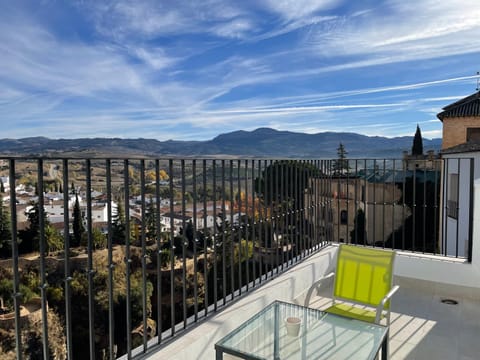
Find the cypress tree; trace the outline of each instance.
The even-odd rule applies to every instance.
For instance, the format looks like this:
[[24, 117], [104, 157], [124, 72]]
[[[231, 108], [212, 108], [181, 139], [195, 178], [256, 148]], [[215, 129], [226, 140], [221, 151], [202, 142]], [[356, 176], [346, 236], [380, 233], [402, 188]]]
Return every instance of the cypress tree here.
[[423, 142], [421, 132], [419, 127], [417, 123], [417, 125], [416, 132], [413, 140], [412, 153], [412, 155], [416, 156], [417, 155], [423, 155]]
[[73, 210], [73, 225], [72, 223], [73, 231], [73, 246], [79, 246], [81, 241], [82, 236], [85, 231], [80, 207], [77, 193], [76, 195], [75, 202]]
[[155, 240], [156, 236], [156, 210], [153, 201], [152, 197], [150, 196], [148, 205], [146, 211], [145, 217], [146, 221], [146, 234], [147, 240], [151, 241]]

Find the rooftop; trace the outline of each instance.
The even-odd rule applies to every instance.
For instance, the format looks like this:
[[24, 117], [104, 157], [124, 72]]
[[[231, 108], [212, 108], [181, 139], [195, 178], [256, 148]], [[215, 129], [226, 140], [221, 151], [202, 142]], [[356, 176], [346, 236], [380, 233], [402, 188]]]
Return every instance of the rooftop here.
[[443, 111], [436, 116], [442, 121], [446, 118], [463, 117], [476, 116], [480, 116], [480, 91], [451, 104], [443, 108]]

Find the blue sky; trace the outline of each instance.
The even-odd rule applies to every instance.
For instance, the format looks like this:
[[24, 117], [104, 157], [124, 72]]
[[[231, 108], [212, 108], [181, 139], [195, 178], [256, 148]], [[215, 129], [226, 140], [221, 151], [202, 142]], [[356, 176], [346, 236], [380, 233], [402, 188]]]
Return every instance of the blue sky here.
[[435, 117], [441, 108], [475, 91], [480, 63], [480, 5], [478, 0], [315, 0], [172, 1], [168, 0], [106, 1], [0, 0], [0, 115], [2, 119], [2, 138], [45, 136], [52, 138], [107, 137], [191, 140], [208, 140], [219, 134], [237, 130], [252, 130], [261, 127], [310, 133], [329, 131], [343, 131], [392, 137], [413, 134], [418, 123], [425, 138], [441, 137], [441, 122]]

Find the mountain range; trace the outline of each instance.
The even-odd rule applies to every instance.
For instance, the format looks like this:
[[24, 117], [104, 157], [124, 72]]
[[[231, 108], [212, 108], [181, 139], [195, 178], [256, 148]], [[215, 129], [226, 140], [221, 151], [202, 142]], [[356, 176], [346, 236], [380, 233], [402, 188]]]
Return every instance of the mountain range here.
[[[153, 139], [88, 138], [66, 139], [51, 139], [44, 137], [35, 137], [16, 139], [0, 139], [0, 155], [9, 156], [54, 156], [58, 155], [76, 157], [103, 156], [206, 157], [219, 157], [224, 156], [274, 158], [336, 158], [339, 145], [343, 144], [349, 158], [401, 158], [404, 151], [411, 151], [413, 136], [407, 136], [391, 138], [376, 136], [372, 137], [354, 133], [323, 132], [314, 134], [309, 134], [286, 131], [279, 131], [268, 128], [259, 128], [253, 131], [236, 131], [219, 135], [211, 140], [203, 141], [178, 141], [174, 140], [160, 141]], [[433, 150], [437, 152], [441, 146], [441, 139], [423, 139], [424, 151]]]

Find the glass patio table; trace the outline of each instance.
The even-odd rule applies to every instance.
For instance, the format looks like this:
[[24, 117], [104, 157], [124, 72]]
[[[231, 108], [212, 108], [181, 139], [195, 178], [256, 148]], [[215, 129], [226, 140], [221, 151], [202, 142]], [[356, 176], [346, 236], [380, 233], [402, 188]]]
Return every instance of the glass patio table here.
[[[279, 301], [275, 301], [241, 325], [215, 344], [217, 360], [223, 359], [224, 352], [245, 359], [271, 359], [275, 360], [292, 359], [374, 359], [382, 348], [382, 359], [387, 359], [388, 353], [388, 327], [361, 321], [323, 312], [319, 310]], [[296, 317], [301, 319], [300, 331], [297, 336], [287, 333], [285, 321], [289, 317]]]

